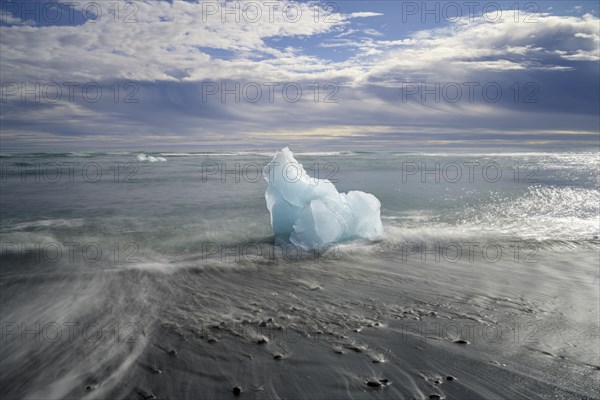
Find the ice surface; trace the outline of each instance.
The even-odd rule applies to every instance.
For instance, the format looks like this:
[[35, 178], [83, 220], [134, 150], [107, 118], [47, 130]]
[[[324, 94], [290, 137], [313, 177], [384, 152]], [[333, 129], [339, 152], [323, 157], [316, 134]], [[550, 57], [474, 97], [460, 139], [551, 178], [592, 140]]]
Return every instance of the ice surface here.
[[380, 202], [374, 195], [358, 191], [351, 191], [347, 193], [339, 193], [334, 184], [327, 180], [310, 177], [301, 164], [296, 161], [291, 151], [287, 147], [276, 153], [272, 161], [264, 168], [263, 175], [269, 184], [265, 194], [267, 206], [270, 212], [273, 231], [277, 239], [288, 240], [296, 245], [306, 249], [314, 249], [329, 243], [359, 238], [373, 240], [382, 234], [383, 229], [380, 217]]

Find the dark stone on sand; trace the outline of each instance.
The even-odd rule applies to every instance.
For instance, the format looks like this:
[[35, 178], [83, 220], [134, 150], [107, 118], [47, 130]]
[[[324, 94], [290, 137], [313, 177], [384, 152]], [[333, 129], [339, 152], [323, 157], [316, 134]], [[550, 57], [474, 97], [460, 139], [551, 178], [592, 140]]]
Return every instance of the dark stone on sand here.
[[349, 348], [354, 351], [359, 353], [364, 351], [365, 350], [361, 347], [356, 345], [351, 345]]
[[462, 339], [457, 339], [459, 340], [454, 341], [454, 343], [463, 345], [467, 345], [471, 343], [470, 342], [466, 340]]
[[267, 322], [263, 320], [263, 322], [262, 320], [259, 324], [260, 327], [265, 327], [267, 326]]
[[453, 381], [457, 379], [456, 377], [449, 375], [446, 378], [447, 381]]
[[173, 349], [171, 349], [167, 351], [167, 354], [173, 357], [176, 357], [178, 353], [177, 350]]
[[276, 354], [272, 357], [276, 360], [281, 360], [283, 357], [284, 356], [280, 354]]
[[438, 394], [430, 394], [429, 397], [429, 399], [434, 400], [438, 400], [442, 399], [442, 396]]
[[90, 385], [87, 385], [86, 387], [86, 391], [87, 390], [89, 391], [94, 390], [94, 386]]
[[263, 337], [264, 338], [260, 338], [257, 342], [259, 344], [264, 345], [262, 344], [266, 344], [268, 343], [268, 339]]
[[439, 385], [443, 382], [439, 379], [438, 379], [433, 382], [437, 385]]
[[152, 370], [152, 374], [161, 374], [162, 372], [163, 371], [157, 368], [153, 368]]
[[386, 386], [390, 383], [388, 379], [382, 379], [378, 380], [370, 380], [366, 382], [367, 386], [375, 388], [381, 388], [382, 386]]
[[151, 393], [147, 395], [144, 398], [144, 400], [156, 400], [157, 398], [155, 394]]
[[237, 396], [241, 395], [242, 391], [241, 387], [235, 386], [233, 389], [233, 394]]
[[214, 343], [218, 342], [218, 339], [214, 337], [209, 337], [207, 340], [208, 343]]

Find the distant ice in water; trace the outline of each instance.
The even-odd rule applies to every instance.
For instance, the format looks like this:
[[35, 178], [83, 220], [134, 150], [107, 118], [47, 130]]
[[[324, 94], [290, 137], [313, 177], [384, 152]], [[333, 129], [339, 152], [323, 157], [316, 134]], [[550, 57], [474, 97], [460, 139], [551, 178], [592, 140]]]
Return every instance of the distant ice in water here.
[[167, 160], [166, 158], [158, 156], [158, 157], [151, 156], [144, 154], [140, 154], [137, 156], [137, 160], [140, 161], [159, 162], [166, 162]]
[[325, 244], [358, 238], [375, 239], [382, 234], [383, 228], [380, 216], [381, 203], [374, 195], [358, 191], [350, 191], [346, 193], [339, 193], [334, 184], [325, 179], [319, 179], [309, 176], [300, 163], [296, 161], [291, 151], [287, 147], [278, 152], [264, 170], [263, 175], [269, 184], [265, 194], [267, 206], [271, 215], [271, 224], [276, 238], [287, 240], [300, 247], [307, 249], [313, 249]]

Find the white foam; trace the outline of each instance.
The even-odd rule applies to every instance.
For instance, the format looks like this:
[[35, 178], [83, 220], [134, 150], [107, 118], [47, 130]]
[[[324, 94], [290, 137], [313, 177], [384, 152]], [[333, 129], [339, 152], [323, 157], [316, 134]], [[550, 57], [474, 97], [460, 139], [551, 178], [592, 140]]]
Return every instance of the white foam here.
[[[193, 152], [195, 153], [187, 152], [161, 153], [162, 156], [178, 157], [207, 156], [257, 156], [272, 157], [272, 152], [262, 152], [240, 151], [236, 152], [220, 152], [216, 153], [202, 152]], [[297, 152], [296, 155], [309, 156], [348, 156], [356, 154], [352, 152], [343, 152], [331, 151], [329, 152]]]
[[167, 160], [166, 158], [158, 156], [157, 157], [148, 155], [142, 153], [142, 154], [137, 155], [137, 160], [140, 161], [159, 162], [166, 162]]

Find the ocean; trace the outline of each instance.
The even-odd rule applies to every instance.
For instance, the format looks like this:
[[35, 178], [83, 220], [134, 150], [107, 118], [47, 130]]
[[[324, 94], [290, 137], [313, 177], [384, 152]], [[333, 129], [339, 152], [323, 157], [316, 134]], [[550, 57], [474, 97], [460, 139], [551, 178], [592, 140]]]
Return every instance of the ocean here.
[[296, 158], [312, 176], [333, 181], [339, 191], [359, 190], [374, 194], [380, 201], [384, 234], [376, 241], [359, 240], [330, 244], [311, 251], [274, 241], [264, 195], [267, 184], [261, 172], [276, 151], [212, 151], [25, 153], [1, 152], [0, 239], [1, 398], [232, 398], [237, 387], [245, 398], [512, 398], [599, 398], [600, 159], [597, 151], [531, 152], [498, 152], [467, 149], [448, 152], [340, 151], [294, 152]]

